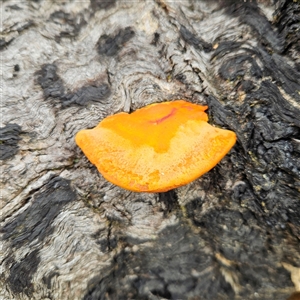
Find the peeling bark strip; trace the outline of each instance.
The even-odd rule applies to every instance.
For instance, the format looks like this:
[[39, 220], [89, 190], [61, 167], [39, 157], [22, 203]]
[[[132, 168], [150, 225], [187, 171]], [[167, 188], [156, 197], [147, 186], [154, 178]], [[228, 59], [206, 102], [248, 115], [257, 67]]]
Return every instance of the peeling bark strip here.
[[[1, 262], [0, 299], [21, 300], [53, 299], [58, 300], [158, 299], [277, 300], [295, 299], [300, 292], [300, 118], [300, 94], [299, 1], [286, 0], [270, 1], [247, 0], [131, 1], [18, 1], [8, 0], [3, 2], [2, 34], [0, 44], [4, 88], [1, 111], [0, 150], [2, 163], [0, 215]], [[239, 140], [228, 155], [212, 170], [190, 184], [167, 193], [153, 194], [133, 193], [117, 187], [106, 181], [88, 161], [74, 142], [74, 135], [83, 128], [93, 128], [106, 116], [124, 111], [131, 112], [148, 104], [179, 99], [208, 106], [209, 123], [214, 126], [235, 131]]]

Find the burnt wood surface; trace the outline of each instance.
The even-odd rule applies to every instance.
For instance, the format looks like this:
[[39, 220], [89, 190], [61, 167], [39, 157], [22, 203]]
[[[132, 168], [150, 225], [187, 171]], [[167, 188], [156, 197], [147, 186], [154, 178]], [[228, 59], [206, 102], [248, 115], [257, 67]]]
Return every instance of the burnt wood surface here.
[[[2, 33], [0, 40], [1, 68], [1, 118], [0, 141], [1, 177], [1, 246], [0, 299], [52, 299], [56, 300], [137, 299], [240, 299], [281, 300], [300, 290], [300, 2], [290, 0], [248, 1], [165, 1], [161, 0], [137, 1], [62, 1], [42, 0], [20, 1], [6, 0], [1, 3]], [[151, 103], [181, 99], [208, 106], [209, 124], [237, 132], [238, 141], [228, 155], [212, 170], [192, 183], [172, 191], [160, 194], [133, 193], [112, 185], [103, 178], [75, 144], [74, 137], [79, 130], [93, 127], [106, 116], [123, 111], [129, 112]]]

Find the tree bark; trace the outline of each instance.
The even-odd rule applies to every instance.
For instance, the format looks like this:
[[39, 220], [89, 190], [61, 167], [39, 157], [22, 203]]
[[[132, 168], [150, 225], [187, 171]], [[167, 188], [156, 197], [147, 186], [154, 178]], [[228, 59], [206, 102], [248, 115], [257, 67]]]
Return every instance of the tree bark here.
[[[39, 0], [23, 2], [8, 0], [2, 3], [1, 69], [3, 81], [0, 139], [0, 157], [2, 161], [1, 191], [1, 258], [0, 299], [92, 299], [250, 299], [281, 300], [300, 290], [300, 95], [299, 1], [203, 1], [107, 1], [101, 0], [56, 2]], [[112, 185], [103, 178], [75, 144], [74, 137], [79, 130], [94, 127], [106, 116], [123, 111], [130, 112], [151, 103], [181, 99], [208, 106], [209, 124], [236, 131], [238, 140], [233, 149], [214, 169], [188, 185], [163, 194], [134, 193]]]

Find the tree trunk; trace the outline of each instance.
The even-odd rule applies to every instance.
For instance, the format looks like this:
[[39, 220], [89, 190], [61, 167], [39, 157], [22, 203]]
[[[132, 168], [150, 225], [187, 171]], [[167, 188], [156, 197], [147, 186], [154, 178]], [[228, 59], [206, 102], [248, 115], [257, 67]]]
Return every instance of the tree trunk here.
[[[0, 299], [71, 299], [263, 299], [282, 300], [300, 289], [300, 93], [299, 1], [286, 0], [220, 1], [115, 1], [94, 0], [86, 1], [51, 1], [39, 0], [18, 2], [7, 0], [2, 5], [1, 71], [3, 75], [0, 145], [2, 165], [1, 188], [1, 262]], [[74, 136], [79, 130], [96, 126], [104, 117], [121, 111], [130, 112], [151, 103], [181, 99], [208, 106], [209, 124], [235, 131], [239, 140], [228, 155], [212, 170], [186, 186], [161, 194], [134, 193], [115, 186], [105, 180], [74, 143]]]

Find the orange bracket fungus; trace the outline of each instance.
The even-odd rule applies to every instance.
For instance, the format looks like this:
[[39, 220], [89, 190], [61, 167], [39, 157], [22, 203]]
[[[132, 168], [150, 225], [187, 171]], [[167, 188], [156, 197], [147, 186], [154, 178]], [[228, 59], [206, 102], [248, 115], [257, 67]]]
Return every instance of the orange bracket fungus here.
[[137, 110], [130, 114], [122, 112], [105, 118], [93, 129], [79, 131], [76, 136], [76, 142], [90, 161], [96, 166], [101, 174], [109, 181], [125, 189], [138, 192], [164, 192], [186, 184], [194, 180], [210, 170], [226, 155], [236, 142], [236, 136], [234, 132], [227, 130], [216, 128], [207, 123], [208, 119], [205, 111], [208, 107], [194, 104], [181, 100], [152, 104]]

